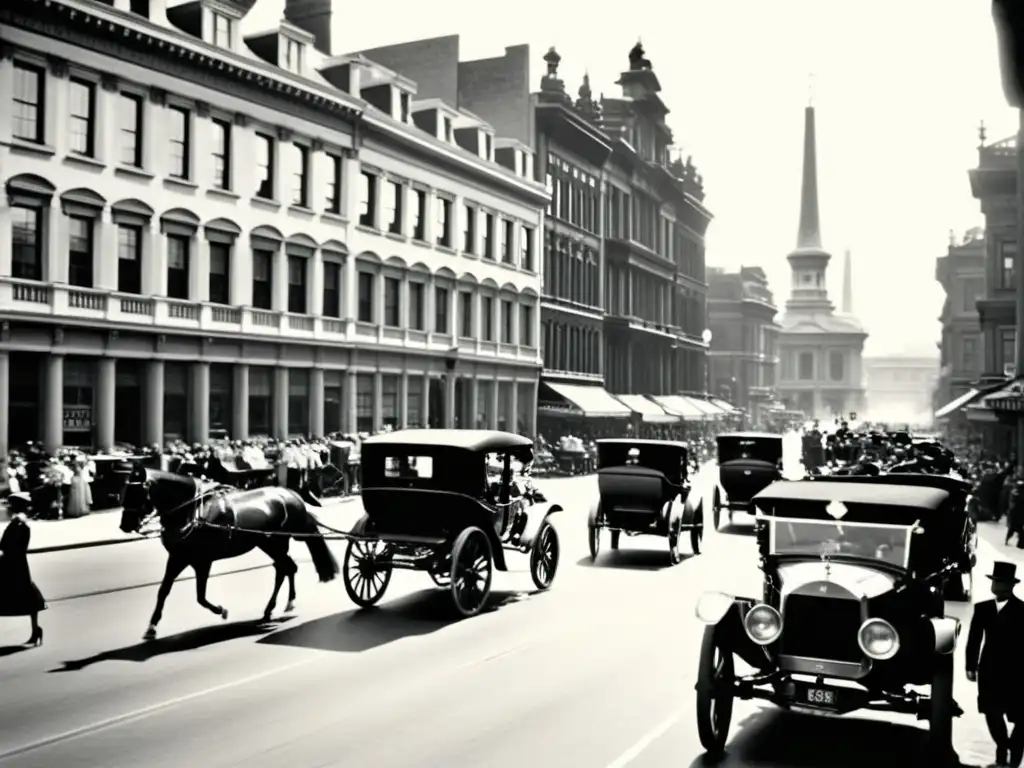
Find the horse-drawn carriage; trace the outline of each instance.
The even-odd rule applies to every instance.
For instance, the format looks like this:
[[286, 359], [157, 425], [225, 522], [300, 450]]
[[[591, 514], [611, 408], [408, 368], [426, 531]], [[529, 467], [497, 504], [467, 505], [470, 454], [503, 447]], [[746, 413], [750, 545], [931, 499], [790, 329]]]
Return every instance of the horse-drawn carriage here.
[[781, 435], [753, 432], [740, 432], [720, 435], [717, 439], [719, 477], [712, 494], [712, 521], [715, 531], [720, 527], [722, 510], [727, 512], [727, 521], [732, 524], [734, 511], [753, 513], [752, 500], [757, 493], [782, 477], [783, 448], [784, 440]]
[[692, 552], [699, 555], [703, 534], [702, 506], [698, 495], [690, 497], [688, 447], [682, 442], [637, 439], [603, 439], [597, 441], [599, 499], [592, 507], [588, 520], [588, 533], [591, 558], [596, 560], [600, 550], [602, 529], [610, 531], [610, 547], [617, 551], [622, 532], [628, 536], [651, 535], [667, 538], [671, 563], [676, 564], [682, 561], [681, 543], [688, 533]]

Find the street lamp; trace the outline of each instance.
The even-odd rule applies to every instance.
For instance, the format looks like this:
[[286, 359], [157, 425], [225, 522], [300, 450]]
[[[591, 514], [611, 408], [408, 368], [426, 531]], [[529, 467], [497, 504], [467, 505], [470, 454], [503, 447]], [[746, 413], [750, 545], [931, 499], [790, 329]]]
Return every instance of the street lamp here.
[[705, 387], [705, 393], [710, 394], [710, 384], [711, 376], [709, 352], [710, 354], [710, 345], [713, 338], [713, 333], [709, 328], [705, 328], [701, 334], [701, 338], [705, 345], [704, 359]]

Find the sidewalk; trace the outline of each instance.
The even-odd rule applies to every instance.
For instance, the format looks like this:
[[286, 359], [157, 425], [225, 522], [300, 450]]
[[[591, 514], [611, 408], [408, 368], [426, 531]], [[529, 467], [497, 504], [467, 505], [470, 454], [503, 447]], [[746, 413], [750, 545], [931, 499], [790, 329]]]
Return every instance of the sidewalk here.
[[[121, 508], [109, 510], [98, 511], [81, 518], [58, 520], [30, 520], [31, 534], [30, 554], [40, 554], [91, 547], [147, 541], [137, 534], [125, 534], [120, 530]], [[351, 524], [354, 511], [349, 503], [359, 499], [358, 496], [322, 499], [323, 509], [313, 511], [326, 525], [344, 530]], [[0, 513], [0, 536], [7, 525], [6, 510]]]

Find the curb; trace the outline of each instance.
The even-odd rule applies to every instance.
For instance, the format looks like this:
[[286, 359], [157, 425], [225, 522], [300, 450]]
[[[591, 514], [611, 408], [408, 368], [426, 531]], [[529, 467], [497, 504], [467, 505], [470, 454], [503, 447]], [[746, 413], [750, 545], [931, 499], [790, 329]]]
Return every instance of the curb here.
[[[134, 538], [98, 539], [71, 542], [64, 544], [30, 548], [26, 554], [32, 555], [37, 554], [46, 554], [92, 548], [111, 545], [135, 543], [149, 541], [157, 537], [147, 537], [139, 536]], [[357, 494], [339, 499], [323, 509], [327, 509], [342, 506], [358, 498]], [[111, 512], [106, 510], [95, 514], [103, 514]]]

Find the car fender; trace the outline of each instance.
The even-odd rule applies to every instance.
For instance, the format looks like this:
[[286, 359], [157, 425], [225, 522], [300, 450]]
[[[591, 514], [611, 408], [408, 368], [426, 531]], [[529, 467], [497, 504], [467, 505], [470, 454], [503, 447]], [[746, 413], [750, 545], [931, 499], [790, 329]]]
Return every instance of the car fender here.
[[366, 535], [371, 523], [369, 515], [364, 513], [351, 528], [349, 532], [355, 538], [361, 537]]
[[960, 620], [954, 617], [940, 617], [930, 619], [935, 635], [935, 651], [940, 654], [945, 655], [951, 654], [955, 651], [958, 637], [962, 627]]
[[[761, 670], [769, 669], [774, 663], [766, 647], [757, 645], [749, 637], [743, 627], [743, 620], [748, 612], [758, 601], [743, 597], [731, 597], [723, 593], [707, 592], [698, 602], [698, 619], [704, 623], [716, 627], [716, 640], [723, 649], [733, 652], [751, 666]], [[710, 602], [705, 611], [701, 611], [701, 602]]]
[[534, 539], [545, 521], [554, 513], [564, 510], [558, 503], [545, 502], [531, 506], [527, 510], [527, 522], [520, 538], [520, 546], [526, 549], [531, 547]]

